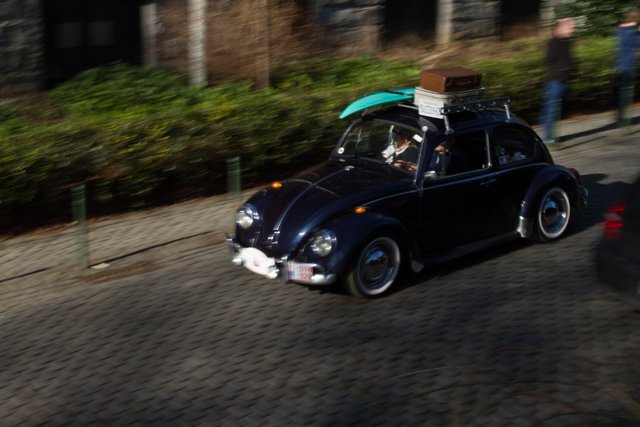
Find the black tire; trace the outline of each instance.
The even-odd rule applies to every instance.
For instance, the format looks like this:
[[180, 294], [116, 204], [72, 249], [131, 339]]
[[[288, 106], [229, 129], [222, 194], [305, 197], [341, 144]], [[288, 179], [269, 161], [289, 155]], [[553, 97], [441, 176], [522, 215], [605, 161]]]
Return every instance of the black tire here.
[[564, 234], [568, 227], [572, 213], [570, 200], [565, 190], [559, 187], [552, 187], [546, 191], [540, 201], [536, 211], [535, 224], [532, 236], [533, 240], [544, 243], [554, 241], [558, 239]]
[[388, 292], [398, 277], [400, 272], [402, 258], [400, 246], [394, 238], [387, 236], [379, 236], [371, 239], [359, 253], [351, 270], [345, 278], [345, 283], [350, 293], [355, 296], [370, 298], [378, 297]]

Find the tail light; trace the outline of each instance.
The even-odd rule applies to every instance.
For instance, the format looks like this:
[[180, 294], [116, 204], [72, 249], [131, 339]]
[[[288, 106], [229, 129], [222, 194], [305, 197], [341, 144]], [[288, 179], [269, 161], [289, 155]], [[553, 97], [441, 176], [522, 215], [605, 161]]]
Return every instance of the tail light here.
[[616, 240], [622, 237], [623, 220], [623, 216], [626, 206], [624, 203], [617, 203], [613, 205], [605, 215], [604, 230], [603, 234], [605, 239], [611, 239]]

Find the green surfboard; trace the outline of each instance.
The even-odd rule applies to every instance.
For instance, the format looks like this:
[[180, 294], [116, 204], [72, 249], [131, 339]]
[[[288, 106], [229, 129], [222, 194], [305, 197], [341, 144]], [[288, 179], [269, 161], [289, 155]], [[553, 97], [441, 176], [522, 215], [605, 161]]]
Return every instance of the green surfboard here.
[[343, 110], [339, 117], [341, 119], [360, 111], [376, 106], [396, 102], [412, 100], [414, 93], [414, 88], [405, 88], [400, 89], [374, 93], [357, 100], [352, 103]]

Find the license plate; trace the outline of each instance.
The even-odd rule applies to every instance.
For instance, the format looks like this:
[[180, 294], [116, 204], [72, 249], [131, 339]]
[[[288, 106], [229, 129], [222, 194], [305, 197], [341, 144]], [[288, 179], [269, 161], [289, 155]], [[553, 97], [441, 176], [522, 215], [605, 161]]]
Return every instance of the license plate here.
[[243, 248], [241, 252], [241, 256], [243, 260], [243, 265], [252, 272], [265, 276], [270, 273], [273, 267], [275, 267], [275, 260], [269, 257], [261, 251], [255, 248], [250, 247], [248, 248]]
[[419, 114], [422, 115], [435, 118], [443, 118], [441, 111], [445, 104], [435, 104], [424, 102], [419, 103]]
[[294, 281], [301, 281], [310, 282], [312, 278], [313, 274], [313, 266], [309, 264], [304, 264], [292, 262], [288, 262], [287, 265], [288, 275], [288, 279]]

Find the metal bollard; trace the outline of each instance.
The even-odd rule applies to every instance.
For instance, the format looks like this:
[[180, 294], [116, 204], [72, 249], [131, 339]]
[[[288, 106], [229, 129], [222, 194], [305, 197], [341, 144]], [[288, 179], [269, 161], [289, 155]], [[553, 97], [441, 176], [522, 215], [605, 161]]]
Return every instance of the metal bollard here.
[[227, 159], [227, 176], [228, 192], [232, 194], [236, 197], [240, 197], [241, 185], [241, 180], [240, 157], [236, 156], [231, 158]]
[[89, 257], [89, 245], [86, 218], [86, 188], [84, 184], [72, 188], [71, 193], [72, 203], [72, 217], [76, 227], [76, 237], [78, 262], [81, 268], [88, 268], [90, 264]]

